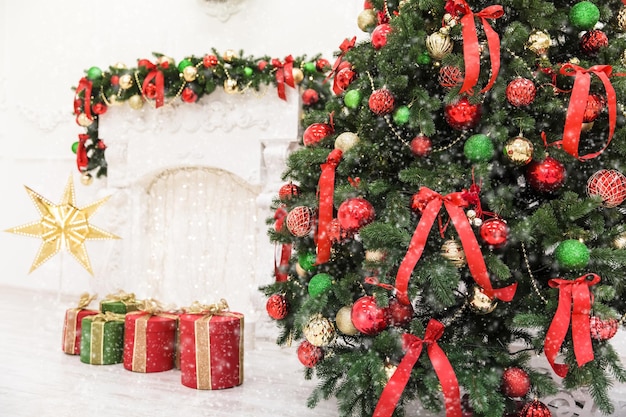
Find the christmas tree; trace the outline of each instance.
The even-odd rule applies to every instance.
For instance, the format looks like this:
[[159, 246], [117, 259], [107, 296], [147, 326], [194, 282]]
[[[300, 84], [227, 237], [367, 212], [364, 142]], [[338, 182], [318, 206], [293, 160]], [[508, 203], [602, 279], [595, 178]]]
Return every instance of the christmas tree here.
[[[295, 343], [307, 377], [320, 379], [309, 399], [309, 406], [336, 396], [340, 416], [401, 416], [413, 401], [445, 416], [550, 416], [550, 409], [538, 399], [556, 393], [558, 383], [567, 389], [584, 388], [604, 414], [614, 410], [608, 393], [614, 382], [626, 382], [626, 372], [609, 340], [624, 322], [625, 304], [626, 226], [621, 205], [626, 197], [626, 130], [622, 102], [626, 96], [626, 8], [618, 1], [583, 1], [503, 0], [498, 4], [485, 0], [367, 0], [357, 22], [369, 35], [366, 40], [345, 39], [324, 85], [333, 89], [330, 98], [308, 105], [303, 116], [302, 146], [290, 155], [269, 228], [270, 238], [277, 246], [276, 282], [261, 289], [267, 296], [267, 311], [280, 328], [279, 345]], [[531, 366], [530, 359], [540, 354], [557, 377]]]

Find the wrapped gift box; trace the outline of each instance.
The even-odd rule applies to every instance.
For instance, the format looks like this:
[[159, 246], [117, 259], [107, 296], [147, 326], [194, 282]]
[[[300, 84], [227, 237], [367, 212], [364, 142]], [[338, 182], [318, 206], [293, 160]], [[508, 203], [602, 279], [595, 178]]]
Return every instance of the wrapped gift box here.
[[66, 311], [63, 329], [63, 333], [62, 348], [65, 353], [73, 355], [80, 355], [81, 326], [82, 319], [87, 316], [98, 314], [97, 310], [87, 309], [88, 306], [95, 297], [88, 294], [83, 294], [80, 299], [77, 307], [68, 309]]
[[125, 320], [124, 352], [123, 357], [124, 368], [131, 371], [145, 373], [166, 371], [172, 369], [175, 363], [176, 343], [176, 336], [178, 319], [177, 315], [162, 313], [153, 313], [145, 311], [138, 311], [127, 314]]
[[123, 362], [124, 333], [124, 315], [107, 312], [85, 317], [82, 321], [81, 336], [80, 358], [81, 362], [90, 364], [99, 365], [115, 364]]
[[243, 358], [244, 354], [243, 335], [244, 317], [242, 313], [228, 312], [225, 308], [215, 309], [210, 308], [203, 312], [181, 314], [179, 325], [180, 362], [182, 384], [188, 387], [207, 390], [217, 390], [237, 386], [243, 383]]
[[110, 312], [118, 314], [125, 314], [132, 311], [137, 311], [139, 302], [135, 297], [134, 293], [126, 293], [120, 290], [116, 293], [107, 295], [100, 303], [100, 311], [103, 313]]

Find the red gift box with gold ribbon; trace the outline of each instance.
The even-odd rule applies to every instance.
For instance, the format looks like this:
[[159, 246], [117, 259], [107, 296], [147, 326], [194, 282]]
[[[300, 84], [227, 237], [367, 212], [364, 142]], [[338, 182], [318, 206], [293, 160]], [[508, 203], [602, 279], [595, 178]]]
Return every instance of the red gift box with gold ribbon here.
[[87, 293], [83, 293], [79, 301], [77, 307], [68, 309], [66, 311], [64, 322], [63, 333], [62, 348], [65, 353], [73, 355], [80, 355], [81, 325], [82, 319], [87, 316], [99, 314], [98, 310], [87, 309], [88, 305], [95, 299], [95, 295], [91, 296]]
[[228, 306], [225, 300], [221, 300], [218, 304], [207, 306], [197, 304], [185, 309], [185, 313], [180, 315], [179, 331], [181, 383], [187, 387], [205, 390], [216, 390], [234, 387], [243, 384], [244, 328], [244, 314], [228, 311]]

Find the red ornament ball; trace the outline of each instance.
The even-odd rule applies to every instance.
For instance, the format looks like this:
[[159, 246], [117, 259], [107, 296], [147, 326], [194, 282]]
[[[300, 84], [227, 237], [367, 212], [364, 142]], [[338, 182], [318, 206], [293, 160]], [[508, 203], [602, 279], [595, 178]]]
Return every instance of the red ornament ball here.
[[379, 116], [388, 114], [392, 112], [394, 108], [395, 102], [394, 95], [387, 89], [384, 88], [373, 91], [371, 95], [368, 102], [370, 110], [374, 113]]
[[301, 190], [299, 186], [290, 182], [291, 183], [285, 184], [279, 189], [278, 195], [281, 201], [288, 201], [301, 195]]
[[387, 36], [392, 30], [391, 26], [387, 23], [383, 23], [375, 27], [371, 34], [371, 42], [374, 48], [378, 50], [383, 47], [387, 44]]
[[345, 66], [340, 66], [340, 67], [335, 76], [334, 85], [342, 92], [346, 90], [349, 86], [356, 78], [356, 72], [351, 68], [351, 64], [345, 61], [341, 64], [345, 64]]
[[446, 105], [444, 111], [444, 115], [447, 123], [453, 128], [457, 130], [466, 130], [475, 127], [480, 121], [482, 114], [482, 108], [481, 104], [472, 104], [465, 96], [456, 102]]
[[533, 161], [527, 166], [526, 175], [526, 179], [531, 187], [537, 191], [549, 193], [557, 190], [564, 184], [566, 177], [566, 171], [564, 165], [552, 157], [548, 156], [542, 162]]
[[317, 71], [323, 72], [328, 69], [330, 69], [330, 63], [327, 59], [323, 58], [321, 58], [315, 61], [317, 62], [315, 63]]
[[508, 84], [505, 92], [507, 100], [510, 104], [516, 107], [521, 107], [530, 105], [534, 101], [537, 90], [533, 82], [527, 78], [518, 77]]
[[219, 63], [218, 57], [212, 54], [208, 54], [203, 57], [203, 64], [205, 68], [211, 68], [215, 66]]
[[347, 230], [341, 226], [339, 219], [335, 218], [330, 223], [328, 227], [328, 234], [332, 242], [341, 242], [352, 237], [354, 235], [354, 231], [350, 230]]
[[613, 170], [601, 169], [590, 177], [587, 184], [587, 193], [591, 196], [601, 196], [604, 206], [610, 208], [619, 206], [626, 198], [626, 176], [617, 170]]
[[519, 413], [519, 417], [552, 417], [552, 414], [548, 406], [537, 400], [528, 403], [521, 409]]
[[266, 310], [269, 316], [274, 319], [279, 320], [284, 319], [288, 315], [289, 309], [288, 303], [286, 299], [283, 295], [279, 294], [272, 294], [268, 299], [266, 303]]
[[448, 65], [440, 68], [438, 78], [439, 83], [442, 87], [447, 88], [452, 88], [463, 82], [464, 77], [462, 72], [459, 68], [455, 66]]
[[286, 225], [288, 229], [294, 236], [301, 237], [307, 236], [312, 229], [313, 223], [313, 210], [306, 206], [296, 206], [287, 214], [286, 221]]
[[372, 222], [375, 217], [375, 212], [372, 204], [363, 198], [359, 197], [351, 198], [344, 201], [340, 206], [337, 213], [337, 217], [342, 228], [349, 231], [355, 231]]
[[315, 89], [309, 88], [305, 90], [304, 90], [302, 94], [302, 101], [304, 105], [309, 106], [313, 105], [319, 102], [319, 94]]
[[306, 146], [312, 146], [317, 145], [321, 141], [333, 133], [334, 133], [333, 127], [325, 123], [313, 123], [306, 128], [303, 134], [303, 144]]
[[505, 245], [507, 242], [509, 230], [507, 223], [503, 220], [498, 218], [494, 218], [484, 221], [480, 227], [480, 235], [484, 242], [495, 248], [499, 248]]
[[503, 372], [501, 389], [504, 395], [515, 398], [526, 396], [530, 390], [530, 378], [527, 372], [520, 368], [516, 367], [512, 367], [507, 369]]
[[324, 355], [323, 350], [319, 347], [315, 346], [308, 341], [304, 340], [298, 347], [297, 351], [298, 359], [304, 366], [308, 368], [312, 368], [316, 366], [319, 361], [323, 359]]
[[411, 304], [406, 305], [402, 303], [395, 298], [389, 300], [389, 305], [387, 310], [389, 321], [390, 326], [402, 327], [408, 325], [411, 321], [413, 317], [414, 310]]
[[591, 56], [595, 55], [599, 52], [601, 48], [607, 47], [609, 45], [609, 41], [607, 35], [603, 31], [599, 30], [590, 30], [583, 35], [580, 40], [580, 50], [587, 55]]
[[604, 108], [605, 104], [605, 101], [603, 96], [596, 94], [590, 94], [588, 97], [585, 110], [583, 116], [583, 122], [586, 123], [593, 122], [597, 118]]
[[92, 106], [92, 110], [94, 114], [100, 115], [105, 114], [108, 108], [105, 104], [101, 103], [97, 103]]
[[388, 325], [387, 310], [377, 305], [375, 298], [372, 296], [364, 296], [357, 300], [352, 307], [351, 316], [352, 322], [357, 330], [366, 335], [373, 336], [384, 330]]
[[199, 97], [198, 96], [193, 89], [189, 87], [185, 87], [182, 92], [181, 95], [181, 100], [184, 102], [189, 103], [193, 103], [197, 101]]
[[590, 324], [591, 336], [593, 339], [602, 341], [611, 339], [616, 333], [619, 327], [619, 321], [613, 318], [605, 320], [595, 316], [591, 316], [590, 319]]
[[432, 143], [429, 137], [422, 134], [420, 134], [413, 138], [410, 144], [411, 151], [415, 156], [420, 157], [424, 157], [430, 154], [432, 150]]

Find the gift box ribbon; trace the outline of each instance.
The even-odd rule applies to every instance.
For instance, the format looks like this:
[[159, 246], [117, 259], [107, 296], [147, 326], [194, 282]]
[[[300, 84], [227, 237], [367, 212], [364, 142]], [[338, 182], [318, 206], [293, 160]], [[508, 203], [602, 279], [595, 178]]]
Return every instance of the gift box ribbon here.
[[98, 296], [94, 295], [91, 295], [87, 293], [82, 293], [78, 302], [77, 307], [69, 309], [66, 314], [65, 330], [63, 340], [63, 351], [67, 353], [73, 353], [77, 330], [77, 324], [78, 313], [82, 310], [86, 309], [91, 302]]
[[[104, 332], [106, 323], [111, 322], [124, 322], [125, 318], [124, 314], [118, 314], [107, 311], [106, 313], [101, 313], [88, 317], [92, 320], [90, 337], [90, 364], [99, 364], [103, 362], [104, 356]], [[94, 353], [94, 347], [96, 348]]]
[[592, 298], [589, 287], [600, 282], [600, 276], [590, 273], [573, 280], [558, 279], [551, 279], [548, 283], [550, 287], [559, 289], [559, 297], [558, 306], [545, 338], [544, 349], [547, 359], [555, 373], [561, 377], [565, 377], [568, 372], [568, 364], [557, 364], [555, 361], [569, 328], [571, 316], [572, 330], [572, 338], [575, 356], [579, 367], [593, 360], [594, 356], [591, 339], [590, 322], [590, 317]]
[[426, 345], [428, 357], [440, 382], [443, 393], [446, 412], [446, 417], [462, 417], [460, 394], [458, 381], [454, 371], [446, 355], [437, 342], [444, 333], [444, 325], [437, 320], [431, 319], [426, 327], [424, 339], [406, 333], [401, 336], [406, 353], [399, 365], [383, 390], [372, 417], [391, 417], [404, 389], [411, 375], [412, 370], [420, 356], [424, 345]]
[[134, 293], [127, 293], [119, 289], [117, 293], [109, 294], [100, 302], [121, 302], [127, 305], [134, 303], [137, 301]]
[[333, 213], [334, 207], [333, 203], [335, 178], [336, 169], [341, 161], [342, 153], [341, 149], [333, 149], [328, 156], [326, 163], [321, 165], [321, 173], [318, 185], [318, 197], [319, 201], [318, 216], [318, 226], [316, 236], [317, 248], [316, 265], [327, 263], [330, 259], [332, 243], [332, 237], [329, 231], [329, 227], [333, 219]]
[[277, 86], [277, 92], [280, 99], [286, 100], [285, 84], [295, 89], [295, 81], [293, 75], [293, 57], [290, 55], [285, 58], [285, 62], [283, 63], [278, 59], [272, 59], [271, 63], [275, 69], [276, 68], [275, 78]]

